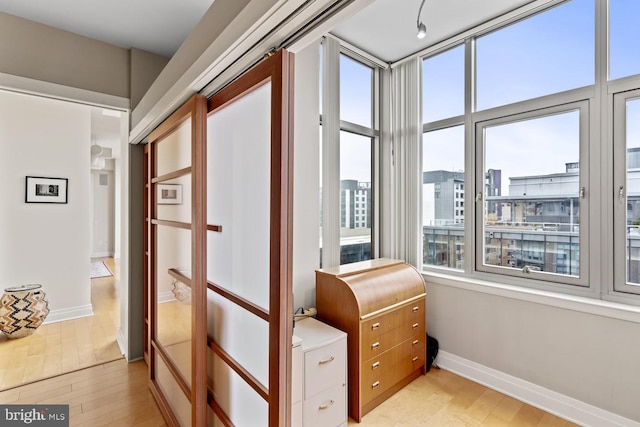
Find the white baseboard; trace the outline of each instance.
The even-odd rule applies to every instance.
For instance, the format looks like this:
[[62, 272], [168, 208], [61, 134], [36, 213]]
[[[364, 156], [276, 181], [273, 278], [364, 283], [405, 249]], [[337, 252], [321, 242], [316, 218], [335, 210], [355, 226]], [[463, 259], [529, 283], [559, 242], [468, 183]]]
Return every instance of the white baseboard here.
[[174, 301], [176, 300], [175, 295], [170, 291], [166, 291], [168, 292], [164, 292], [158, 293], [158, 303], [160, 304]]
[[110, 251], [106, 251], [108, 252], [100, 252], [92, 253], [91, 258], [115, 258], [115, 256], [114, 252]]
[[123, 332], [121, 328], [118, 329], [118, 334], [116, 340], [119, 347], [121, 353], [125, 358], [126, 360], [127, 356], [127, 348], [125, 342], [125, 338], [123, 334]]
[[92, 310], [92, 305], [88, 303], [88, 305], [72, 307], [68, 308], [55, 310], [51, 310], [46, 319], [44, 324], [48, 324], [53, 323], [85, 317], [91, 316], [94, 314]]
[[435, 364], [440, 367], [531, 405], [585, 427], [640, 427], [640, 423], [575, 399], [529, 382], [441, 350], [438, 354]]

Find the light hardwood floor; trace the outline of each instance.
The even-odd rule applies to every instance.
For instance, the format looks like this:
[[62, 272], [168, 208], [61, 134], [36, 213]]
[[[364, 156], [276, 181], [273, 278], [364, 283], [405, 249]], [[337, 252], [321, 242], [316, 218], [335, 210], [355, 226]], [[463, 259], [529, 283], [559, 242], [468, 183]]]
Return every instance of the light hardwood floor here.
[[[349, 419], [349, 427], [378, 427], [457, 426], [566, 427], [574, 424], [444, 370], [433, 369], [428, 374], [417, 379], [365, 416], [360, 424]], [[140, 361], [128, 364], [123, 359], [0, 392], [0, 403], [33, 404], [70, 404], [70, 425], [75, 426], [165, 426], [164, 420], [148, 388], [148, 376], [146, 363]]]
[[104, 260], [115, 276], [91, 279], [91, 294], [94, 316], [55, 323], [42, 325], [30, 336], [17, 339], [8, 339], [5, 335], [0, 333], [0, 390], [102, 363], [122, 358], [116, 339], [119, 322], [120, 307], [116, 289], [118, 285], [118, 266], [111, 257]]

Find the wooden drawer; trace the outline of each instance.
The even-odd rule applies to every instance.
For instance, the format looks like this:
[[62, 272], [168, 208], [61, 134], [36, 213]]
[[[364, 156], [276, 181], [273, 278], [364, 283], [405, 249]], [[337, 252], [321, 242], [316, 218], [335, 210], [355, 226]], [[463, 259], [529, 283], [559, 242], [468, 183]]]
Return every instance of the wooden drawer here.
[[338, 383], [342, 385], [346, 383], [345, 373], [346, 371], [346, 341], [343, 339], [317, 349], [309, 351], [305, 353], [304, 371], [304, 395], [306, 399], [321, 391], [326, 389]]
[[[361, 356], [361, 360], [367, 360], [383, 353], [399, 343], [416, 335], [425, 330], [424, 300], [407, 305], [394, 312], [385, 314], [369, 320], [362, 325]], [[385, 332], [378, 332], [382, 330]]]
[[420, 338], [418, 336], [408, 339], [387, 351], [362, 363], [361, 368], [362, 402], [365, 403], [381, 394], [420, 367], [424, 365], [426, 357], [425, 337]]
[[418, 320], [425, 321], [425, 299], [423, 298], [416, 301], [413, 301], [401, 306], [394, 310], [366, 319], [361, 322], [361, 332], [363, 340], [375, 339], [381, 335]]
[[346, 384], [342, 384], [331, 387], [304, 401], [304, 427], [317, 427], [338, 426], [346, 420]]

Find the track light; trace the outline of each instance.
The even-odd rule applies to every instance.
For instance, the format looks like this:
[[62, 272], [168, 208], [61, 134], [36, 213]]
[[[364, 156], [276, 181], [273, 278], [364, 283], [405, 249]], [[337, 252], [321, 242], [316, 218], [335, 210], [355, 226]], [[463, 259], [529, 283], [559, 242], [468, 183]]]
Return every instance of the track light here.
[[420, 21], [420, 17], [425, 1], [426, 0], [422, 0], [419, 10], [416, 22], [418, 31], [417, 34], [417, 38], [422, 39], [426, 36], [426, 27], [424, 23]]

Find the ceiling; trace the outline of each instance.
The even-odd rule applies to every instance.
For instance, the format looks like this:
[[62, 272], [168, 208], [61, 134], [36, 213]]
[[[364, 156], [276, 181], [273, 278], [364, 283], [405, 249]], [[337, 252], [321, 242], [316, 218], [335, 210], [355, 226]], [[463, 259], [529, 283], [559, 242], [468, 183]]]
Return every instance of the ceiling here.
[[[137, 48], [167, 57], [172, 56], [215, 0], [22, 0], [0, 0], [0, 11], [126, 48]], [[417, 27], [416, 20], [421, 0], [376, 0], [368, 7], [331, 31], [339, 37], [387, 62], [394, 62], [422, 49], [532, 1], [531, 0], [426, 0], [421, 16], [427, 28], [427, 36], [420, 41], [416, 36]]]

